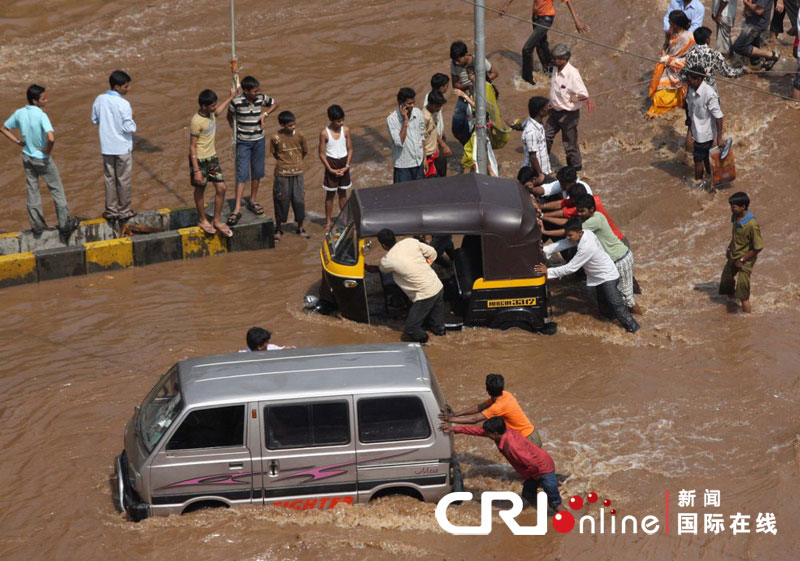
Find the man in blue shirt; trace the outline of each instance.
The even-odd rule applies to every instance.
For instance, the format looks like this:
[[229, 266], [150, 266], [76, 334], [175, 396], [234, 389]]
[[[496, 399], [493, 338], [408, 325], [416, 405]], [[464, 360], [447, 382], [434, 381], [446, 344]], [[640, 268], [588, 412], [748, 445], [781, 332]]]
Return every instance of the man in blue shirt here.
[[98, 126], [101, 153], [103, 157], [105, 184], [105, 210], [102, 216], [107, 220], [126, 220], [137, 214], [131, 209], [132, 155], [132, 138], [136, 128], [130, 103], [123, 98], [129, 92], [131, 77], [122, 70], [115, 70], [109, 77], [110, 89], [96, 98], [92, 108], [91, 121]]
[[704, 11], [704, 7], [700, 0], [670, 0], [669, 5], [663, 19], [663, 27], [664, 31], [667, 35], [670, 27], [669, 18], [669, 13], [675, 10], [683, 11], [689, 19], [691, 23], [689, 30], [692, 34], [696, 28], [703, 26]]
[[[0, 132], [10, 140], [22, 147], [22, 157], [27, 183], [27, 209], [31, 228], [37, 237], [47, 226], [42, 209], [42, 204], [39, 188], [39, 178], [43, 179], [49, 189], [55, 205], [59, 229], [66, 240], [77, 227], [79, 220], [69, 216], [68, 205], [58, 170], [55, 163], [50, 156], [55, 142], [54, 130], [47, 115], [43, 110], [48, 101], [45, 88], [34, 83], [26, 90], [28, 105], [15, 111], [0, 128]], [[9, 129], [19, 129], [21, 134], [19, 139]]]

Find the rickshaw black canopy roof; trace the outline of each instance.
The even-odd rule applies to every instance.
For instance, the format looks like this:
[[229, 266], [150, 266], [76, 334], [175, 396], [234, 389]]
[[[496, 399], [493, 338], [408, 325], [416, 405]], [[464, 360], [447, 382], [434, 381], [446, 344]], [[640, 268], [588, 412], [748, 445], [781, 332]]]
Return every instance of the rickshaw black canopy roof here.
[[474, 234], [483, 236], [484, 275], [486, 279], [517, 278], [534, 276], [533, 266], [542, 260], [540, 245], [541, 233], [538, 228], [536, 211], [526, 190], [514, 180], [471, 173], [356, 190], [350, 205], [360, 238], [373, 237], [383, 228], [388, 228], [398, 235], [439, 234]]

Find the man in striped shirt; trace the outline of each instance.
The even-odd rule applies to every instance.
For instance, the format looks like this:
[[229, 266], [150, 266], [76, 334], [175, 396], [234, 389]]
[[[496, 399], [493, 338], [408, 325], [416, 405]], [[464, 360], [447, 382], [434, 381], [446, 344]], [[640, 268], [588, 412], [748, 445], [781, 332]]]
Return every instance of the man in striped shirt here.
[[251, 193], [246, 207], [257, 215], [263, 214], [265, 209], [256, 201], [260, 180], [265, 174], [265, 137], [263, 131], [266, 117], [277, 110], [278, 104], [275, 99], [259, 91], [260, 83], [253, 76], [247, 76], [241, 81], [242, 93], [234, 98], [228, 107], [227, 119], [232, 128], [235, 120], [236, 140], [236, 187], [235, 206], [228, 220], [228, 225], [235, 225], [241, 217], [241, 204], [246, 182], [251, 181]]

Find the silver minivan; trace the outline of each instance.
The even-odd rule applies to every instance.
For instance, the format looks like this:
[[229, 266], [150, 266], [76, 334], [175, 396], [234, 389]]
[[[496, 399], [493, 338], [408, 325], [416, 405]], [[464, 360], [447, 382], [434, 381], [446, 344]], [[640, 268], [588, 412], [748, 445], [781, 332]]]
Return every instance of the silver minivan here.
[[341, 503], [352, 504], [391, 494], [403, 494], [432, 502], [461, 487], [461, 474], [454, 457], [453, 438], [439, 430], [438, 414], [447, 404], [421, 346], [399, 343], [240, 353], [183, 360], [174, 365], [151, 390], [125, 427], [124, 450], [116, 459], [116, 504], [136, 522], [150, 516], [182, 513], [203, 508], [249, 504], [271, 505], [299, 510], [332, 508]]

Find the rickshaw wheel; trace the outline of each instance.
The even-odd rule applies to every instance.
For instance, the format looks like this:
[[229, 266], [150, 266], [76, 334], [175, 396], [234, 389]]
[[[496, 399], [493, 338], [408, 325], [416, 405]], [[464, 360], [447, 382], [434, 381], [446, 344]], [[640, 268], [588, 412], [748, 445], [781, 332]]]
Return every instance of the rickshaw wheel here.
[[519, 329], [532, 332], [535, 330], [532, 327], [528, 322], [518, 320], [516, 321], [505, 321], [495, 326], [498, 329], [505, 331], [511, 329]]

